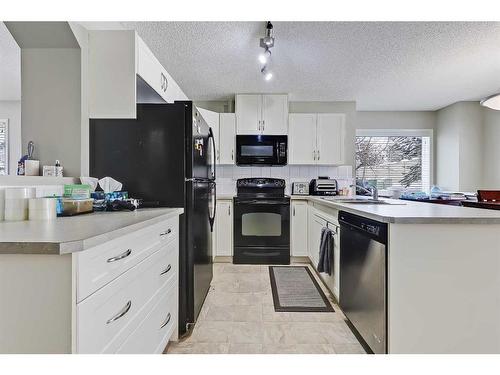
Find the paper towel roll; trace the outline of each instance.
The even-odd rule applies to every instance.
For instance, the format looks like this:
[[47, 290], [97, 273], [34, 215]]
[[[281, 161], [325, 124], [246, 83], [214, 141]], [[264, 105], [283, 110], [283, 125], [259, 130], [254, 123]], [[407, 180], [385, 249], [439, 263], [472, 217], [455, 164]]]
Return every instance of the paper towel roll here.
[[4, 219], [11, 221], [28, 220], [29, 198], [35, 198], [36, 194], [36, 188], [6, 188], [5, 191], [5, 215]]
[[32, 199], [29, 199], [29, 220], [54, 220], [57, 216], [56, 203], [56, 199], [52, 198], [36, 198]]

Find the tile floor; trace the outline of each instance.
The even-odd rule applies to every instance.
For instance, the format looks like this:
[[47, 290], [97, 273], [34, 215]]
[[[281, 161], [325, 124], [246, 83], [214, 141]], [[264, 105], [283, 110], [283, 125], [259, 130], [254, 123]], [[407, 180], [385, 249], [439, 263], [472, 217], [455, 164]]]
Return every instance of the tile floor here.
[[[353, 353], [360, 354], [365, 352], [346, 324], [343, 315], [332, 301], [335, 313], [274, 312], [268, 266], [236, 265], [225, 263], [215, 263], [211, 288], [191, 336], [177, 343], [171, 343], [166, 349], [168, 353], [179, 354], [284, 354], [288, 353], [305, 354], [342, 354]], [[320, 283], [327, 296], [331, 293]]]

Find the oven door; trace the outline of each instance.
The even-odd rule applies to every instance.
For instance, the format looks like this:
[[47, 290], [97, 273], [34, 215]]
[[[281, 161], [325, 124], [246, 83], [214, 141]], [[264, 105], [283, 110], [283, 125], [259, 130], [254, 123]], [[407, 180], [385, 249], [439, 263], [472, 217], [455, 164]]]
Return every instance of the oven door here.
[[237, 135], [236, 144], [236, 165], [287, 165], [287, 136], [276, 136], [254, 135]]
[[289, 264], [290, 258], [290, 202], [289, 198], [260, 198], [252, 199], [234, 198], [234, 255], [233, 259], [234, 263], [260, 264]]

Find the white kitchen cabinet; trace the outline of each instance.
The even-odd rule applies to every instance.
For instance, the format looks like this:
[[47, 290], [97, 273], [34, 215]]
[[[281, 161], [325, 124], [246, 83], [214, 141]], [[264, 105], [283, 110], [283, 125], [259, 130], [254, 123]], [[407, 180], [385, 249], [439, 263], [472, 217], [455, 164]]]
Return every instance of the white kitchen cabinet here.
[[88, 36], [89, 51], [88, 55], [89, 95], [89, 118], [136, 118], [136, 103], [159, 103], [172, 102], [176, 100], [188, 100], [187, 97], [140, 37], [132, 30], [90, 30]]
[[322, 229], [326, 227], [330, 228], [333, 232], [334, 247], [333, 251], [334, 255], [333, 262], [333, 271], [331, 276], [326, 273], [319, 273], [322, 279], [338, 300], [339, 296], [340, 270], [340, 233], [338, 219], [337, 220], [338, 211], [333, 209], [325, 209], [323, 212], [322, 207], [316, 207], [310, 203], [308, 215], [309, 220], [308, 241], [309, 247], [308, 251], [311, 262], [316, 270], [319, 262], [319, 251]]
[[345, 133], [345, 114], [329, 113], [315, 114], [293, 113], [289, 115], [290, 132], [289, 133], [289, 164], [322, 165], [340, 165], [344, 163]]
[[237, 134], [253, 134], [276, 135], [288, 135], [288, 96], [280, 94], [237, 94], [235, 99]]
[[260, 134], [262, 126], [262, 95], [246, 94], [240, 94], [236, 96], [235, 102], [237, 131], [238, 134]]
[[[120, 234], [113, 233], [114, 229], [82, 241], [84, 250], [64, 254], [0, 254], [0, 293], [9, 304], [2, 307], [2, 319], [0, 323], [0, 353], [158, 353], [162, 352], [169, 340], [178, 340], [178, 314], [179, 215], [183, 210], [177, 210], [164, 218], [147, 225], [133, 224], [133, 216], [130, 224], [119, 229]], [[14, 289], [6, 280], [16, 280]]]
[[220, 164], [231, 165], [235, 165], [235, 148], [236, 126], [236, 122], [235, 113], [220, 113], [219, 132], [219, 157], [220, 155], [219, 162]]
[[316, 153], [316, 121], [317, 117], [316, 114], [289, 114], [289, 164], [300, 164], [309, 165], [316, 164], [315, 151]]
[[218, 200], [217, 203], [216, 220], [215, 224], [216, 230], [216, 243], [215, 256], [233, 256], [233, 204], [232, 200]]
[[288, 135], [288, 96], [285, 95], [266, 94], [262, 96], [262, 134], [271, 135]]
[[317, 114], [317, 164], [338, 165], [344, 163], [344, 150], [345, 128], [345, 114]]
[[219, 163], [220, 159], [220, 121], [219, 114], [220, 113], [201, 108], [198, 108], [198, 110], [207, 123], [210, 128], [212, 128], [213, 133], [215, 142], [216, 162]]
[[291, 201], [291, 256], [308, 256], [308, 206], [307, 201]]

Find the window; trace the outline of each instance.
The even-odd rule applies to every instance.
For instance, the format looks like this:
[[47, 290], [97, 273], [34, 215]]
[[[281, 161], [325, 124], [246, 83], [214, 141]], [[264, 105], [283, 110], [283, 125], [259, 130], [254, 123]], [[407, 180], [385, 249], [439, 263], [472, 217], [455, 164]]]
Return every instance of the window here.
[[7, 175], [9, 172], [8, 167], [9, 169], [8, 160], [8, 121], [6, 120], [0, 119], [0, 175]]
[[397, 131], [387, 130], [358, 130], [356, 136], [356, 179], [358, 184], [368, 184], [373, 185], [382, 190], [393, 188], [399, 188], [408, 190], [429, 192], [431, 183], [432, 130], [401, 130]]

